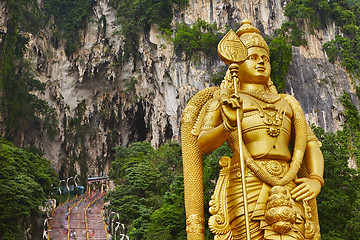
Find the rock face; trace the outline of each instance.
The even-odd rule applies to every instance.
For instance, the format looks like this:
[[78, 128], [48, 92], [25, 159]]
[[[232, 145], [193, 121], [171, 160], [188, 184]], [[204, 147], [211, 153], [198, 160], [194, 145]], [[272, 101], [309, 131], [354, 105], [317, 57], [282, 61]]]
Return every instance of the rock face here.
[[[31, 136], [25, 136], [25, 143], [34, 144], [46, 153], [46, 157], [51, 160], [61, 174], [72, 172], [87, 172], [98, 175], [101, 171], [107, 171], [114, 154], [113, 147], [120, 145], [127, 145], [134, 141], [148, 140], [156, 147], [169, 140], [179, 141], [181, 113], [188, 99], [198, 91], [211, 85], [210, 76], [226, 66], [219, 58], [211, 59], [201, 56], [200, 62], [189, 61], [175, 53], [170, 42], [161, 38], [157, 26], [152, 26], [149, 32], [141, 36], [140, 45], [141, 60], [127, 59], [121, 59], [123, 42], [122, 37], [114, 34], [119, 26], [114, 26], [115, 12], [108, 0], [97, 0], [93, 7], [91, 20], [82, 31], [82, 44], [79, 50], [70, 57], [66, 56], [63, 42], [56, 48], [49, 42], [53, 33], [49, 30], [37, 36], [30, 35], [29, 54], [33, 57], [40, 80], [47, 84], [46, 93], [43, 97], [56, 109], [58, 120], [58, 136], [50, 138], [44, 133], [35, 133]], [[341, 113], [343, 109], [338, 98], [344, 92], [354, 92], [350, 79], [342, 68], [329, 62], [322, 48], [323, 43], [334, 38], [336, 29], [333, 25], [328, 28], [307, 36], [308, 47], [293, 48], [293, 59], [287, 79], [286, 92], [295, 96], [300, 102], [310, 123], [321, 126], [327, 131], [334, 131], [340, 128], [343, 121]], [[287, 1], [273, 0], [245, 0], [241, 1], [229, 0], [189, 0], [189, 6], [181, 9], [174, 9], [173, 23], [184, 21], [189, 24], [200, 18], [208, 22], [216, 22], [221, 29], [229, 26], [236, 29], [244, 18], [250, 19], [264, 34], [269, 35], [286, 20], [282, 12]], [[1, 31], [7, 31], [2, 27], [3, 19], [0, 19]], [[357, 104], [354, 96], [352, 101]], [[106, 21], [100, 21], [105, 17]]]

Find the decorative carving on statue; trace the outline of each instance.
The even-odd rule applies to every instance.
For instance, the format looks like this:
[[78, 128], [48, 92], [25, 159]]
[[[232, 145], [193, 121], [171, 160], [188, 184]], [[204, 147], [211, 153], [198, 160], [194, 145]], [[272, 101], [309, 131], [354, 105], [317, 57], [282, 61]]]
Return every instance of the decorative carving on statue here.
[[204, 240], [204, 222], [202, 170], [202, 157], [204, 153], [209, 153], [219, 147], [226, 141], [233, 152], [232, 158], [225, 156], [218, 161], [222, 168], [210, 203], [209, 229], [215, 234], [215, 240], [258, 239], [300, 240], [307, 239], [321, 239], [315, 199], [324, 183], [323, 177], [323, 157], [320, 149], [321, 145], [306, 122], [301, 106], [295, 98], [286, 94], [279, 94], [270, 79], [270, 68], [269, 48], [256, 27], [248, 20], [244, 20], [236, 33], [231, 29], [219, 43], [218, 52], [221, 58], [229, 67], [220, 87], [206, 88], [195, 95], [188, 103], [183, 113], [181, 130], [183, 154], [185, 197], [185, 203], [187, 218], [187, 234], [189, 240]]
[[204, 232], [204, 217], [198, 214], [194, 214], [189, 216], [188, 216], [186, 221], [187, 225], [187, 227], [186, 231], [189, 233], [203, 234]]
[[236, 33], [232, 30], [231, 29], [219, 43], [218, 52], [219, 50], [220, 56], [224, 62], [229, 63], [228, 59], [233, 59], [235, 63], [236, 62], [240, 62], [245, 60], [247, 56], [247, 49], [243, 43], [239, 38]]
[[265, 221], [271, 226], [272, 230], [278, 233], [287, 233], [292, 230], [292, 226], [295, 222], [296, 218], [296, 212], [294, 209], [294, 205], [295, 205], [287, 188], [283, 186], [275, 186], [271, 188], [266, 206]]

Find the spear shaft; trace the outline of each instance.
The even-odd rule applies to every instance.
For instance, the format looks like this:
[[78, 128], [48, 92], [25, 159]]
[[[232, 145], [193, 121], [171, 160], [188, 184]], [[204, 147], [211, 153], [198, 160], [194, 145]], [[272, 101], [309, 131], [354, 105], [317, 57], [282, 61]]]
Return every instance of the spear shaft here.
[[[245, 167], [245, 163], [243, 155], [242, 141], [241, 120], [241, 109], [237, 107], [236, 111], [237, 121], [237, 129], [239, 144], [240, 166], [241, 172], [242, 190], [243, 196], [244, 210], [245, 218], [246, 234], [246, 238], [247, 240], [251, 240], [250, 233], [250, 222], [248, 208], [247, 188], [246, 188]], [[238, 77], [239, 65], [236, 63], [232, 63], [229, 67], [232, 77], [234, 85], [234, 91], [236, 95], [238, 92], [238, 81], [239, 81]]]

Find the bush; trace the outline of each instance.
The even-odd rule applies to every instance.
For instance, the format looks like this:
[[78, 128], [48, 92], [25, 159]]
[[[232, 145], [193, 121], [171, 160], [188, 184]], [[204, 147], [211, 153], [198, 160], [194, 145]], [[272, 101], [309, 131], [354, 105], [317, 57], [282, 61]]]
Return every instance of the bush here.
[[[125, 58], [129, 58], [131, 56], [138, 57], [138, 49], [140, 33], [144, 32], [149, 30], [151, 24], [157, 24], [161, 30], [165, 30], [171, 28], [170, 24], [172, 20], [172, 0], [117, 0], [114, 4], [117, 11], [116, 18], [116, 22], [114, 22], [120, 26], [119, 34], [123, 35], [125, 39], [125, 43], [124, 48]], [[175, 2], [182, 4], [187, 1], [181, 0]]]
[[190, 26], [184, 23], [180, 23], [177, 27], [175, 36], [173, 40], [174, 47], [184, 52], [188, 58], [196, 58], [195, 54], [202, 52], [208, 56], [215, 56], [217, 53], [217, 43], [221, 40], [222, 36], [218, 31], [216, 23], [210, 24], [200, 19], [198, 19], [195, 23]]
[[[316, 0], [294, 0], [285, 6], [285, 16], [286, 16], [292, 21], [296, 21], [309, 20], [310, 24], [312, 28], [319, 28], [321, 24], [321, 20], [318, 14], [317, 13], [319, 12], [318, 3]], [[325, 7], [323, 1], [322, 3], [322, 7]]]
[[128, 147], [121, 147], [117, 148], [116, 159], [112, 164], [109, 176], [113, 179], [116, 185], [116, 189], [107, 195], [107, 199], [111, 201], [111, 206], [112, 210], [120, 214], [120, 221], [126, 225], [128, 230], [128, 234], [131, 239], [159, 239], [159, 234], [161, 239], [186, 239], [185, 224], [185, 217], [181, 153], [181, 149], [179, 145], [175, 143], [166, 144], [154, 150], [148, 142], [137, 142]]
[[345, 67], [347, 71], [353, 75], [353, 77], [360, 78], [360, 51], [358, 48], [360, 45], [360, 33], [356, 33], [358, 34], [357, 38], [347, 38], [343, 36], [337, 35], [334, 40], [328, 42], [324, 44], [324, 48], [331, 62], [335, 62], [335, 60], [341, 60], [341, 64]]
[[294, 46], [307, 45], [307, 43], [304, 37], [305, 34], [303, 30], [294, 22], [289, 21], [284, 23], [283, 23], [281, 28], [276, 30], [274, 35], [278, 35], [285, 38], [286, 40]]
[[[81, 38], [79, 34], [79, 30], [83, 27], [85, 22], [88, 20], [94, 0], [75, 0], [77, 1], [69, 0], [44, 0], [44, 5], [45, 13], [48, 19], [53, 16], [57, 25], [54, 30], [58, 27], [66, 41], [65, 52], [69, 56], [75, 52], [80, 46]], [[58, 41], [57, 39], [54, 39], [54, 43]]]
[[271, 78], [277, 88], [278, 92], [282, 92], [285, 87], [286, 78], [285, 80], [285, 78], [287, 73], [289, 69], [289, 65], [292, 59], [292, 46], [286, 42], [285, 38], [283, 37], [275, 37], [271, 42], [269, 46], [271, 63]]

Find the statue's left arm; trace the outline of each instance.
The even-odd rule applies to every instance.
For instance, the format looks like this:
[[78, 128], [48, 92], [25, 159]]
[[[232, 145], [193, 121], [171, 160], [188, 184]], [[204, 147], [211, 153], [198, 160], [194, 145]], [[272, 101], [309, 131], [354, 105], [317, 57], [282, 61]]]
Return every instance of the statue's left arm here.
[[304, 157], [304, 163], [307, 170], [309, 174], [309, 178], [301, 178], [294, 180], [299, 185], [291, 191], [292, 196], [296, 201], [303, 200], [309, 200], [316, 197], [319, 193], [324, 183], [323, 175], [324, 169], [324, 160], [320, 148], [321, 145], [317, 139], [309, 126], [307, 126], [308, 141], [307, 142], [306, 149]]

